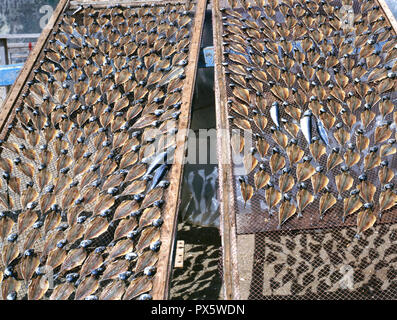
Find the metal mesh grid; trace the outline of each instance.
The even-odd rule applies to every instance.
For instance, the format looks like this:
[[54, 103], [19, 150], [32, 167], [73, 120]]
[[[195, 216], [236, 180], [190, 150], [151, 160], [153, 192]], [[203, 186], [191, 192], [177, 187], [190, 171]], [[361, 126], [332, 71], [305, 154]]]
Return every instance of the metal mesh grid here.
[[[156, 221], [147, 220], [144, 226], [140, 218], [131, 216], [129, 219], [137, 219], [137, 226], [127, 231], [136, 233], [136, 237], [131, 234], [130, 240], [126, 240], [126, 237], [113, 241], [116, 228], [121, 220], [116, 219], [112, 222], [111, 216], [123, 201], [135, 199], [131, 193], [131, 195], [115, 197], [115, 201], [110, 210], [105, 218], [109, 218], [109, 224], [107, 230], [99, 236], [93, 238], [91, 243], [86, 248], [86, 258], [94, 256], [94, 250], [100, 247], [108, 247], [102, 252], [103, 256], [99, 252], [99, 259], [103, 262], [96, 265], [95, 269], [89, 271], [97, 271], [87, 276], [80, 276], [80, 268], [87, 260], [83, 259], [77, 268], [73, 268], [64, 272], [60, 273], [60, 268], [63, 263], [54, 269], [51, 274], [38, 274], [34, 273], [30, 279], [23, 280], [20, 267], [24, 260], [29, 258], [24, 257], [23, 246], [28, 235], [32, 236], [35, 231], [30, 227], [22, 233], [18, 234], [18, 223], [18, 218], [24, 208], [22, 208], [20, 202], [21, 194], [9, 190], [6, 181], [2, 180], [3, 189], [2, 194], [6, 194], [7, 204], [2, 205], [6, 207], [9, 206], [9, 210], [3, 212], [1, 222], [1, 229], [5, 231], [5, 221], [12, 221], [12, 229], [5, 234], [6, 237], [0, 242], [0, 248], [3, 256], [0, 262], [0, 275], [2, 280], [2, 291], [0, 294], [5, 299], [11, 298], [26, 299], [27, 297], [28, 288], [32, 290], [31, 295], [38, 294], [43, 299], [49, 299], [54, 292], [58, 290], [58, 294], [64, 292], [61, 296], [71, 299], [79, 297], [76, 295], [79, 290], [79, 286], [87, 286], [88, 291], [80, 292], [79, 298], [83, 299], [87, 297], [96, 298], [100, 296], [103, 298], [114, 298], [119, 299], [123, 296], [124, 292], [128, 292], [127, 288], [129, 288], [129, 296], [132, 298], [150, 298], [150, 295], [141, 295], [145, 293], [150, 293], [152, 287], [151, 282], [156, 271], [155, 267], [157, 260], [156, 244], [159, 236], [159, 226], [161, 226], [161, 221], [160, 217], [155, 217]], [[71, 10], [59, 19], [60, 22], [68, 16], [74, 16], [76, 24], [72, 28], [80, 27], [87, 31], [86, 27], [90, 26], [84, 26], [83, 15], [87, 20], [89, 11], [91, 17], [98, 17], [103, 15], [103, 18], [110, 17], [108, 27], [113, 27], [112, 33], [121, 35], [121, 37], [130, 37], [132, 41], [135, 41], [135, 34], [122, 34], [116, 27], [120, 26], [119, 24], [111, 25], [113, 16], [120, 18], [120, 15], [132, 16], [130, 14], [136, 14], [137, 19], [128, 20], [127, 25], [135, 30], [133, 27], [145, 27], [145, 23], [150, 19], [147, 18], [154, 15], [150, 13], [150, 10], [158, 10], [160, 8], [166, 9], [161, 16], [165, 22], [176, 29], [178, 22], [176, 21], [171, 22], [171, 16], [166, 13], [174, 9], [174, 18], [178, 19], [181, 16], [189, 16], [190, 20], [184, 27], [188, 29], [187, 36], [183, 40], [191, 38], [190, 31], [194, 15], [195, 6], [194, 2], [187, 2], [169, 5], [154, 5], [150, 7], [145, 5], [136, 7], [131, 6], [123, 8], [111, 7], [104, 9], [93, 9], [88, 7], [76, 10]], [[83, 235], [86, 230], [76, 238], [71, 238], [64, 249], [55, 247], [59, 240], [65, 239], [67, 232], [77, 225], [75, 220], [72, 222], [68, 220], [72, 209], [79, 206], [75, 203], [69, 208], [62, 208], [65, 210], [56, 210], [56, 215], [60, 215], [61, 219], [50, 228], [46, 234], [39, 229], [37, 238], [33, 238], [34, 240], [33, 244], [24, 249], [34, 249], [33, 257], [39, 257], [43, 250], [44, 245], [53, 236], [58, 235], [51, 252], [65, 250], [66, 254], [70, 253], [79, 246], [80, 242], [84, 239]], [[150, 255], [149, 247], [145, 245], [138, 253], [134, 247], [124, 253], [137, 254], [136, 258], [130, 262], [122, 263], [123, 258], [112, 259], [106, 262], [113, 247], [118, 245], [121, 241], [131, 241], [136, 247], [140, 241], [145, 239], [141, 235], [146, 232], [147, 244], [155, 247], [151, 247], [153, 251]], [[33, 180], [33, 187], [42, 197], [45, 193], [45, 190], [40, 190], [37, 185], [37, 180], [39, 160], [32, 163], [34, 167], [34, 177], [29, 178], [16, 169], [12, 170], [12, 176], [19, 179], [20, 187], [21, 191], [26, 189], [25, 185]], [[87, 228], [91, 218], [101, 212], [93, 212], [93, 209], [106, 199], [97, 195], [94, 202], [84, 204], [83, 198], [83, 205], [77, 215], [87, 217], [86, 221], [82, 223], [83, 227]], [[46, 168], [48, 175], [52, 176], [45, 185], [47, 186], [54, 182], [53, 178], [61, 176], [61, 174], [56, 167], [57, 158], [53, 141], [46, 146], [49, 153], [54, 155], [53, 159], [49, 161]], [[11, 134], [15, 127], [20, 127], [19, 123], [22, 122], [21, 111], [19, 118], [20, 122], [15, 121], [12, 126], [3, 131], [2, 135], [7, 143], [14, 143], [18, 145], [24, 144], [29, 147], [29, 144], [23, 139], [16, 138], [15, 134]], [[18, 236], [17, 241], [11, 242], [13, 247], [18, 248], [19, 253], [15, 258], [10, 260], [7, 266], [4, 263], [6, 256], [7, 236], [15, 232]], [[81, 144], [86, 147], [85, 152], [91, 152], [93, 157], [100, 152], [94, 146], [94, 139], [99, 134], [97, 129], [95, 133], [90, 133]], [[52, 51], [47, 49], [51, 47], [47, 41], [45, 48], [40, 54], [39, 61], [35, 66], [36, 70], [44, 63], [49, 61], [47, 54]], [[133, 134], [140, 130], [129, 130], [129, 136], [127, 140], [138, 137], [137, 143], [146, 144], [143, 148], [150, 144], [151, 141], [139, 141], [141, 137], [150, 136], [147, 129], [142, 136]], [[44, 227], [48, 221], [51, 212], [43, 213], [38, 210], [31, 211], [38, 215], [38, 221], [44, 222]], [[3, 143], [1, 158], [14, 160], [17, 156], [5, 147]], [[80, 112], [86, 110], [92, 111], [92, 105], [85, 109], [78, 108], [76, 112], [71, 113], [70, 118], [72, 122], [76, 123]], [[69, 272], [77, 272], [77, 277], [74, 284], [65, 282], [65, 275]], [[165, 36], [166, 42], [179, 44], [183, 39], [176, 39], [175, 32]], [[116, 133], [121, 131], [116, 129], [115, 131], [110, 130], [106, 135], [111, 147]], [[84, 172], [79, 174], [71, 174], [71, 178], [79, 184], [87, 171], [86, 169]], [[102, 273], [114, 271], [114, 276], [109, 280], [104, 280], [99, 283]], [[68, 35], [66, 46], [76, 49], [76, 54], [79, 53], [79, 46], [71, 43], [72, 36]], [[24, 97], [20, 96], [13, 110], [14, 114], [18, 105], [22, 108], [30, 108], [23, 104]], [[70, 156], [80, 146], [69, 143], [67, 147], [68, 153]], [[74, 159], [69, 168], [69, 173], [73, 172], [81, 158]], [[124, 62], [129, 63], [133, 60], [139, 59], [143, 63], [143, 57], [134, 56], [130, 55]], [[56, 197], [54, 203], [61, 204], [65, 193], [60, 192]], [[37, 154], [40, 152], [44, 137], [42, 136], [39, 144], [32, 148]], [[123, 120], [128, 124], [127, 129], [139, 120], [132, 118]], [[123, 47], [115, 45], [114, 47], [112, 42], [109, 50], [120, 51], [122, 56]], [[38, 74], [32, 72], [29, 77], [28, 81], [37, 81]], [[100, 186], [105, 179], [97, 173], [90, 181], [90, 183], [96, 179], [101, 178]], [[100, 44], [107, 39], [103, 34], [97, 34]], [[130, 100], [128, 107], [121, 109], [126, 111], [138, 102]], [[40, 257], [40, 266], [46, 266], [46, 256]], [[139, 168], [135, 166], [127, 166], [127, 172], [133, 172]], [[58, 36], [60, 24], [59, 24], [52, 35], [52, 39]], [[68, 78], [64, 80], [64, 84], [70, 84], [72, 89], [74, 82]], [[50, 121], [55, 121], [53, 115], [49, 115], [50, 127], [53, 126], [59, 130], [54, 123], [52, 125]], [[25, 162], [31, 163], [21, 152], [18, 156]], [[163, 192], [160, 198], [155, 200], [167, 200], [167, 193]], [[135, 80], [135, 74], [136, 70], [130, 70], [131, 80]], [[162, 100], [159, 98], [157, 109], [163, 109]], [[79, 189], [78, 198], [82, 197], [86, 189]], [[102, 97], [102, 101], [110, 105], [107, 100], [107, 96], [105, 92]], [[37, 289], [39, 279], [44, 291], [45, 292], [39, 293], [41, 289]], [[116, 170], [121, 159], [115, 160], [117, 166], [111, 173], [117, 174]], [[174, 51], [168, 58], [171, 62], [173, 57], [179, 53]], [[86, 77], [81, 80], [83, 81], [93, 75], [85, 70]], [[139, 152], [139, 160], [148, 155], [143, 152]], [[136, 208], [132, 202], [129, 210], [132, 214]], [[126, 183], [121, 186], [119, 191], [124, 190], [130, 184]], [[160, 203], [152, 203], [148, 206], [155, 208], [155, 206], [161, 207]], [[6, 273], [6, 267], [11, 267], [12, 275]], [[150, 30], [141, 28], [140, 35], [144, 34]], [[66, 131], [65, 136], [70, 140], [71, 131]], [[75, 33], [74, 37], [80, 38], [81, 41], [85, 41], [82, 36]], [[147, 97], [140, 102], [144, 107], [147, 102]], [[77, 54], [72, 60], [76, 63], [79, 57]], [[115, 145], [113, 151], [116, 155], [119, 151]], [[10, 117], [9, 124], [15, 120], [13, 115]], [[181, 82], [179, 87], [183, 89], [183, 79], [181, 76]], [[86, 128], [89, 122], [84, 122], [83, 132]], [[53, 282], [54, 287], [49, 288], [48, 282]], [[30, 88], [25, 87], [23, 92], [28, 93]], [[126, 276], [124, 280], [118, 277], [119, 274]], [[162, 54], [152, 49], [151, 53], [156, 54]], [[147, 44], [142, 42], [137, 44], [143, 47]], [[142, 274], [143, 268], [151, 268], [151, 270], [147, 270]], [[112, 265], [111, 262], [120, 263], [118, 266]], [[68, 99], [65, 105], [67, 105], [73, 101]], [[180, 10], [185, 10], [183, 14], [179, 16]], [[149, 192], [149, 188], [145, 187], [143, 191]], [[91, 122], [100, 121], [96, 117]], [[63, 66], [53, 61], [54, 65], [59, 66]], [[153, 84], [148, 90], [154, 90]], [[98, 159], [101, 165], [104, 159]], [[79, 103], [84, 105], [84, 98]], [[152, 71], [152, 67], [148, 73], [149, 77]], [[175, 120], [175, 126], [178, 122], [177, 116]], [[22, 129], [26, 130], [27, 122]], [[111, 59], [111, 67], [115, 68]], [[146, 75], [144, 83], [149, 79]], [[97, 65], [92, 59], [91, 64]], [[156, 222], [157, 227], [150, 222]], [[168, 90], [167, 85], [162, 89]], [[138, 264], [142, 264], [138, 271]], [[186, 44], [189, 49], [189, 40]], [[115, 75], [115, 70], [112, 70], [112, 74]], [[11, 198], [14, 203], [9, 203]], [[69, 59], [63, 56], [63, 60]], [[99, 87], [93, 89], [99, 91]], [[120, 89], [120, 86], [113, 89]], [[102, 194], [107, 192], [104, 189]], [[141, 224], [141, 228], [136, 227]], [[35, 291], [31, 288], [35, 286]], [[103, 66], [98, 65], [99, 69]], [[104, 54], [110, 54], [110, 51]], [[15, 296], [12, 295], [17, 291]], [[85, 57], [90, 59], [93, 57]], [[64, 70], [68, 72], [72, 70]], [[51, 110], [55, 114], [55, 110]], [[125, 274], [129, 271], [129, 275]], [[56, 277], [52, 278], [53, 274]], [[40, 202], [38, 206], [40, 209]], [[67, 296], [65, 292], [68, 292]], [[163, 45], [160, 50], [164, 47]]]
[[[246, 118], [250, 122], [252, 134], [244, 137], [250, 146], [255, 146], [255, 134], [259, 134], [270, 146], [266, 158], [261, 158], [256, 152], [255, 156], [259, 162], [257, 167], [247, 176], [242, 163], [243, 154], [233, 153], [233, 184], [235, 202], [234, 206], [236, 217], [236, 234], [255, 234], [254, 261], [252, 267], [251, 281], [248, 299], [395, 299], [397, 295], [395, 284], [395, 236], [396, 222], [395, 207], [383, 213], [382, 217], [377, 219], [375, 226], [365, 231], [362, 237], [354, 237], [357, 233], [357, 212], [342, 221], [344, 207], [343, 202], [338, 199], [335, 205], [325, 213], [323, 219], [319, 218], [319, 200], [325, 191], [320, 192], [311, 203], [304, 209], [302, 217], [293, 216], [279, 227], [277, 214], [280, 203], [274, 209], [275, 214], [271, 215], [265, 201], [265, 190], [255, 190], [253, 195], [245, 205], [240, 189], [239, 176], [244, 177], [247, 184], [254, 185], [254, 175], [261, 163], [265, 164], [265, 171], [271, 176], [270, 180], [277, 190], [281, 172], [272, 175], [268, 164], [272, 148], [277, 146], [285, 156], [285, 151], [273, 141], [270, 128], [273, 124], [269, 110], [272, 102], [278, 100], [270, 92], [270, 85], [264, 81], [262, 95], [267, 104], [262, 116], [268, 120], [267, 127], [262, 132], [254, 126], [252, 108], [255, 104], [247, 105], [249, 112]], [[255, 20], [246, 12], [251, 8], [258, 9], [258, 1], [221, 1], [220, 8], [231, 8], [243, 16], [239, 23], [245, 24], [245, 19], [252, 23], [262, 26], [260, 19]], [[225, 54], [223, 58], [226, 82], [225, 86], [228, 101], [242, 101], [234, 96], [231, 84], [236, 83], [235, 88], [242, 86], [231, 79], [228, 66], [236, 63]], [[222, 11], [223, 34], [218, 34], [223, 53], [228, 52], [229, 34], [226, 28], [230, 16], [227, 11]], [[375, 185], [377, 190], [373, 198], [376, 213], [381, 188], [378, 178], [378, 168], [365, 171], [369, 181]], [[359, 162], [349, 169], [354, 180], [352, 190], [359, 185], [358, 176], [364, 173], [364, 157], [368, 154], [367, 150], [361, 157]], [[335, 126], [327, 131], [331, 142], [327, 147], [327, 154], [318, 161], [310, 160], [313, 166], [325, 166], [332, 147], [339, 145], [333, 137]], [[313, 3], [340, 6], [350, 2], [330, 1], [285, 1], [290, 7], [299, 4], [306, 10], [306, 4]], [[326, 173], [329, 180], [328, 188], [337, 199], [337, 193], [334, 177], [341, 172], [340, 165]], [[377, 120], [370, 124], [366, 130], [366, 134], [370, 139], [369, 147], [373, 146], [373, 132], [380, 125], [378, 108], [373, 108]], [[357, 119], [349, 131], [351, 138], [349, 142], [356, 144], [355, 130], [360, 127], [360, 116], [363, 110], [359, 109], [353, 112]], [[370, 8], [363, 16], [379, 3], [375, 1], [354, 1], [351, 3], [355, 15], [359, 14], [363, 4], [371, 4]], [[237, 129], [244, 134], [232, 121], [243, 118], [228, 105], [229, 123], [232, 132]], [[304, 136], [300, 129], [296, 139], [305, 156], [311, 155]], [[245, 56], [249, 60], [251, 41], [245, 32], [247, 30], [238, 25], [246, 41], [238, 43], [247, 49]], [[290, 175], [295, 178], [295, 184], [289, 193], [295, 195], [298, 189], [296, 181], [296, 165], [290, 166], [287, 156], [285, 165], [291, 167]], [[397, 157], [393, 154], [381, 159], [387, 160], [394, 173], [397, 166]], [[383, 95], [388, 96], [395, 106], [396, 93], [394, 80], [394, 88]], [[292, 121], [292, 117], [280, 107], [280, 118], [285, 118], [287, 123]], [[265, 1], [264, 6], [277, 6], [284, 1]], [[345, 93], [353, 89], [353, 79], [349, 73], [349, 83], [345, 89]], [[357, 50], [351, 55], [356, 58], [354, 66], [360, 61]], [[313, 189], [309, 178], [306, 189], [313, 194]], [[247, 85], [254, 97], [256, 89], [249, 87], [249, 78], [246, 77]], [[285, 22], [275, 12], [274, 20], [281, 23]], [[393, 112], [384, 118], [393, 124]], [[342, 121], [341, 114], [337, 114], [335, 124]], [[331, 77], [330, 82], [335, 82], [333, 71], [329, 69]], [[288, 71], [295, 74], [300, 71], [295, 67]], [[294, 100], [291, 94], [288, 103], [294, 105]], [[349, 190], [342, 194], [343, 199], [349, 196]], [[324, 60], [322, 55], [317, 64], [323, 64]], [[341, 146], [342, 154], [347, 150], [346, 146]], [[306, 103], [301, 114], [309, 108]], [[395, 41], [394, 32], [389, 41]], [[313, 135], [318, 134], [313, 125]], [[252, 64], [253, 69], [258, 69], [258, 65]], [[395, 136], [394, 126], [391, 137]], [[321, 7], [317, 13], [323, 14]], [[395, 63], [391, 62], [391, 67], [395, 68]], [[355, 39], [354, 30], [351, 39]], [[246, 262], [239, 261], [240, 266]], [[394, 177], [391, 182], [397, 183]], [[325, 87], [328, 95], [330, 90]]]
[[[255, 192], [251, 200], [245, 205], [241, 195], [238, 178], [243, 171], [241, 155], [233, 153], [233, 160], [239, 165], [234, 165], [234, 183], [237, 194], [235, 198], [235, 208], [237, 208], [237, 233], [241, 234], [272, 230], [277, 229], [278, 222], [275, 216], [269, 216], [267, 207], [264, 200], [265, 191], [262, 189]], [[288, 229], [294, 229], [324, 227], [333, 227], [341, 224], [341, 212], [343, 212], [343, 202], [339, 201], [327, 211], [322, 220], [317, 213], [320, 199], [324, 189], [312, 203], [307, 206], [302, 218], [298, 219], [294, 218], [286, 222], [281, 228]], [[262, 115], [269, 120], [267, 127], [261, 132], [255, 125], [251, 126], [252, 130], [251, 141], [245, 140], [245, 143], [255, 147], [255, 141], [254, 135], [258, 134], [268, 142], [270, 146], [267, 156], [262, 159], [258, 154], [254, 155], [260, 163], [268, 163], [272, 148], [280, 146], [274, 140], [270, 129], [272, 124], [269, 106]], [[328, 155], [333, 147], [339, 146], [333, 135], [336, 130], [335, 125], [327, 132], [331, 142], [327, 149], [327, 154], [322, 156], [318, 162], [313, 160], [311, 162], [313, 166], [321, 166], [326, 167]], [[357, 186], [359, 182], [358, 178], [363, 172], [364, 157], [369, 153], [367, 149], [357, 164], [350, 168], [351, 175], [354, 179], [353, 186]], [[369, 180], [378, 188], [373, 199], [379, 199], [379, 194], [381, 190], [378, 178], [378, 167], [371, 170], [365, 171]], [[328, 187], [335, 197], [338, 193], [336, 189], [334, 177], [341, 172], [339, 165], [326, 173], [330, 180]], [[359, 119], [363, 109], [359, 108], [353, 112], [357, 119], [349, 131], [351, 138], [350, 142], [355, 144], [356, 140], [355, 132], [361, 125]], [[308, 145], [301, 130], [297, 137], [297, 145], [305, 152], [305, 156], [311, 156]], [[263, 96], [270, 106], [272, 101], [278, 101], [271, 93], [268, 83], [263, 83]], [[384, 212], [378, 223], [394, 222], [396, 218], [392, 209]], [[380, 125], [380, 121], [372, 121], [366, 129], [370, 138], [370, 146], [373, 145], [373, 133], [376, 127]], [[266, 166], [266, 172], [272, 177], [270, 181], [277, 186], [282, 171], [272, 175], [269, 166]], [[397, 168], [397, 158], [394, 153], [381, 159], [388, 160], [390, 168]], [[233, 92], [230, 84], [235, 82], [227, 76], [227, 96], [233, 99]], [[355, 217], [349, 215], [343, 225], [355, 225]], [[292, 121], [291, 116], [286, 113], [283, 108], [280, 108], [280, 117]], [[254, 171], [247, 176], [247, 181], [250, 185], [254, 185]], [[291, 170], [290, 174], [295, 177], [296, 165], [288, 165], [288, 158], [287, 165]], [[397, 96], [395, 90], [387, 93], [394, 102]], [[393, 122], [393, 112], [384, 117], [385, 122], [389, 121]], [[359, 2], [355, 1], [353, 6], [355, 13], [359, 12]], [[240, 116], [229, 106], [229, 114], [236, 117]], [[335, 123], [343, 123], [340, 112], [336, 118]], [[295, 194], [298, 189], [298, 183], [288, 192]], [[308, 191], [313, 194], [313, 189], [311, 183], [307, 183]], [[233, 124], [233, 120], [229, 120], [232, 129], [240, 129]], [[235, 63], [224, 56], [224, 61], [231, 64]], [[249, 109], [248, 119], [253, 117], [252, 109]], [[349, 190], [341, 194], [345, 199], [349, 194]], [[379, 111], [375, 107], [373, 110], [379, 119]], [[287, 101], [294, 104], [292, 95]], [[340, 5], [340, 2], [331, 2], [335, 5]], [[396, 183], [396, 177], [394, 177], [391, 183]], [[351, 87], [347, 86], [346, 92], [350, 91]], [[321, 58], [318, 63], [322, 63], [325, 59]], [[342, 151], [347, 148], [342, 146]], [[243, 12], [241, 8], [237, 12]], [[296, 73], [296, 69], [291, 70]]]
[[397, 299], [397, 288], [396, 284], [397, 269], [396, 224], [382, 224], [368, 230], [365, 237], [351, 241], [355, 233], [355, 229], [351, 227], [336, 228], [328, 230], [320, 229], [308, 231], [291, 231], [272, 233], [255, 233], [254, 262], [248, 299], [264, 299], [268, 300], [303, 299], [372, 299], [376, 300]]

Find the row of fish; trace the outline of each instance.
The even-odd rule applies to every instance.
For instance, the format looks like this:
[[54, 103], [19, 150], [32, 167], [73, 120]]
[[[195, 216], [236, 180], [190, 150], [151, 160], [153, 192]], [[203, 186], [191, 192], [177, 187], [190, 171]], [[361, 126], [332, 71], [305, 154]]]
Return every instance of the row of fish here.
[[[353, 7], [353, 1], [342, 1], [341, 8], [326, 0], [316, 1], [266, 1], [257, 0], [254, 4], [247, 1], [230, 0], [227, 8], [221, 9], [223, 26], [223, 65], [229, 87], [227, 104], [231, 126], [231, 142], [234, 153], [243, 157], [245, 175], [238, 178], [244, 204], [262, 189], [270, 218], [277, 212], [279, 228], [292, 216], [300, 217], [312, 202], [318, 210], [320, 219], [343, 201], [343, 211], [338, 215], [341, 223], [350, 215], [357, 213], [357, 231], [358, 235], [372, 226], [382, 214], [397, 204], [397, 197], [394, 188], [397, 114], [393, 94], [396, 90], [397, 66], [397, 39], [393, 30], [376, 1], [370, 0], [360, 2], [359, 12], [355, 11], [347, 21], [343, 11], [348, 6]], [[377, 180], [369, 181], [368, 176], [376, 176]]]
[[6, 139], [1, 141], [0, 168], [2, 172], [0, 202], [3, 211], [0, 216], [1, 261], [0, 265], [1, 295], [4, 299], [41, 299], [150, 299], [161, 242], [162, 210], [169, 184], [167, 177], [171, 167], [175, 149], [184, 80], [184, 68], [187, 64], [194, 4], [188, 1], [184, 4], [123, 8], [117, 5], [101, 10], [86, 5], [64, 15], [43, 51], [43, 57], [25, 88], [21, 105], [16, 108], [14, 121], [8, 126]]

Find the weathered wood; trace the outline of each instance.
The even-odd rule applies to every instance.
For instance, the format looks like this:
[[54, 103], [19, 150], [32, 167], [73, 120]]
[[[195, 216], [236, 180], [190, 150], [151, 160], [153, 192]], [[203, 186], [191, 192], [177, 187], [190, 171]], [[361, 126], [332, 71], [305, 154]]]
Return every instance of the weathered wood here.
[[9, 60], [9, 54], [8, 50], [7, 39], [0, 39], [0, 45], [1, 49], [0, 58], [2, 60], [0, 60], [2, 64], [6, 64], [6, 65], [10, 63]]
[[188, 63], [185, 70], [186, 78], [184, 83], [181, 111], [179, 122], [179, 129], [177, 135], [177, 146], [174, 157], [174, 161], [170, 174], [170, 185], [168, 189], [166, 202], [163, 212], [163, 217], [164, 223], [161, 229], [161, 240], [162, 244], [159, 254], [159, 260], [157, 264], [157, 273], [154, 281], [152, 293], [153, 299], [167, 299], [169, 292], [169, 285], [172, 269], [172, 261], [177, 221], [177, 217], [180, 201], [180, 193], [183, 171], [183, 167], [185, 156], [186, 142], [190, 125], [191, 104], [193, 95], [200, 47], [207, 0], [198, 0], [195, 12], [194, 24], [191, 33], [191, 40]]
[[52, 16], [39, 38], [36, 45], [31, 52], [24, 66], [15, 82], [12, 87], [5, 101], [0, 113], [0, 135], [3, 139], [6, 133], [4, 129], [5, 126], [10, 119], [10, 115], [13, 113], [14, 105], [18, 98], [24, 85], [28, 78], [34, 66], [37, 61], [41, 51], [48, 39], [51, 33], [53, 28], [58, 20], [61, 14], [65, 9], [69, 1], [70, 0], [60, 0]]
[[105, 7], [113, 5], [128, 6], [140, 6], [144, 4], [153, 4], [157, 5], [166, 4], [177, 4], [182, 3], [180, 4], [186, 3], [186, 1], [176, 0], [154, 0], [142, 1], [124, 0], [121, 0], [117, 1], [71, 1], [70, 3], [70, 7], [71, 9], [75, 9], [79, 7], [80, 6], [86, 6], [90, 5], [94, 7], [94, 8], [98, 8]]
[[239, 289], [238, 263], [237, 261], [236, 220], [234, 206], [234, 194], [232, 182], [233, 181], [230, 135], [226, 101], [226, 81], [222, 63], [222, 22], [219, 7], [219, 0], [213, 0], [212, 14], [215, 55], [215, 89], [216, 109], [217, 145], [219, 169], [219, 184], [220, 224], [222, 240], [223, 258], [223, 273], [224, 299], [229, 300], [235, 300], [240, 298]]
[[[7, 45], [9, 49], [28, 49], [29, 45], [29, 42], [25, 43], [8, 43]], [[32, 46], [33, 47], [36, 43], [37, 42], [30, 42]]]
[[397, 33], [397, 23], [396, 19], [386, 3], [385, 0], [377, 0], [379, 4], [383, 10], [386, 16], [386, 17], [389, 21], [389, 22], [393, 28], [395, 33]]
[[[30, 33], [26, 34], [0, 34], [0, 39], [7, 39], [11, 40], [16, 39], [35, 38], [39, 38], [41, 34], [37, 33]], [[44, 29], [43, 32], [44, 34]], [[54, 13], [55, 15], [55, 12]]]

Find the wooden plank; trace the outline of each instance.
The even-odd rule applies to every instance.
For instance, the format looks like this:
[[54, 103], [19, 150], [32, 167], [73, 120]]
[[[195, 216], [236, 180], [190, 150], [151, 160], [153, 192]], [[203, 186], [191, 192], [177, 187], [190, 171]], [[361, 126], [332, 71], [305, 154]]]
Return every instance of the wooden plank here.
[[[26, 34], [0, 34], [0, 39], [10, 39], [8, 40], [17, 39], [34, 38], [39, 38], [41, 34], [39, 33], [30, 33]], [[46, 29], [43, 29], [43, 33], [44, 31]]]
[[215, 51], [215, 88], [216, 110], [217, 144], [219, 171], [219, 181], [220, 189], [219, 193], [220, 215], [220, 225], [222, 242], [223, 258], [223, 274], [224, 300], [236, 300], [240, 298], [239, 289], [239, 281], [237, 255], [237, 251], [236, 220], [234, 206], [234, 193], [231, 181], [233, 181], [231, 149], [229, 125], [227, 111], [226, 81], [222, 63], [222, 22], [219, 7], [219, 0], [214, 0], [212, 9], [213, 35]]
[[186, 77], [183, 89], [181, 112], [179, 120], [179, 129], [177, 135], [177, 146], [174, 157], [174, 161], [170, 174], [170, 185], [168, 189], [163, 215], [164, 224], [161, 228], [161, 239], [162, 244], [159, 254], [159, 260], [157, 264], [157, 272], [154, 280], [152, 292], [153, 299], [160, 300], [168, 298], [169, 292], [169, 285], [172, 269], [172, 260], [173, 254], [178, 212], [180, 201], [180, 195], [185, 155], [186, 142], [190, 125], [191, 104], [195, 85], [195, 81], [204, 19], [207, 0], [198, 0], [195, 12], [194, 24], [191, 33], [191, 40], [188, 63], [185, 70]]
[[6, 130], [3, 130], [8, 121], [11, 120], [10, 115], [12, 114], [14, 105], [18, 98], [24, 85], [28, 78], [34, 66], [37, 61], [41, 51], [44, 46], [61, 14], [65, 9], [69, 1], [70, 0], [60, 0], [53, 14], [48, 23], [44, 29], [38, 40], [36, 45], [31, 52], [25, 64], [18, 77], [14, 83], [4, 103], [0, 113], [0, 136], [3, 140], [6, 134], [7, 134]]
[[0, 39], [1, 54], [0, 55], [1, 63], [4, 64], [9, 64], [9, 55], [8, 50], [7, 39]]
[[[20, 49], [18, 48], [28, 49], [29, 47], [29, 42], [25, 42], [27, 43], [8, 43], [8, 48], [11, 49]], [[32, 46], [33, 47], [36, 43], [37, 42], [30, 42]]]
[[162, 0], [154, 0], [142, 1], [124, 0], [120, 0], [118, 1], [71, 1], [70, 3], [70, 7], [71, 9], [75, 9], [81, 6], [86, 6], [90, 5], [94, 7], [95, 8], [107, 7], [110, 5], [133, 6], [140, 6], [144, 4], [153, 4], [157, 5], [168, 4], [181, 4], [186, 3], [186, 1], [176, 0], [168, 0], [170, 1]]
[[386, 3], [385, 0], [377, 0], [379, 4], [383, 10], [386, 16], [394, 30], [395, 33], [397, 33], [397, 23], [396, 19]]
[[183, 240], [178, 240], [176, 246], [175, 262], [174, 267], [177, 268], [183, 268], [184, 254], [184, 246], [185, 244]]

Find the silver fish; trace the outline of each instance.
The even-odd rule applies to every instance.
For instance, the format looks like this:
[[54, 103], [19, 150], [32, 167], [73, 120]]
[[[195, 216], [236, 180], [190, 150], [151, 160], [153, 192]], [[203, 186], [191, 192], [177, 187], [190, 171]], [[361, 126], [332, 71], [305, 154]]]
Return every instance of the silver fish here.
[[328, 135], [323, 125], [321, 120], [319, 118], [317, 121], [317, 130], [319, 135], [321, 139], [325, 144], [325, 145], [329, 145], [329, 142]]
[[309, 144], [311, 144], [312, 140], [312, 135], [311, 131], [312, 121], [311, 116], [312, 118], [312, 112], [309, 110], [305, 111], [305, 112], [300, 120], [300, 126], [303, 134]]
[[270, 110], [270, 114], [271, 118], [275, 125], [279, 128], [280, 126], [279, 108], [279, 104], [278, 102], [274, 102], [271, 107]]

